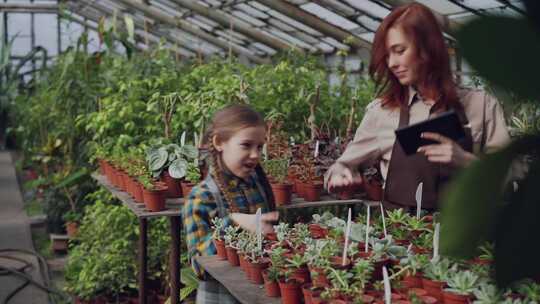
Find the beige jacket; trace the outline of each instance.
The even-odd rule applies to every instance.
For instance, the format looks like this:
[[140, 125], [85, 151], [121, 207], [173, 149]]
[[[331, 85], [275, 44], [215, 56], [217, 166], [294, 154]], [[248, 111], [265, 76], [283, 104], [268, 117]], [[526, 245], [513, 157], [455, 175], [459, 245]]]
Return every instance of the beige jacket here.
[[[399, 118], [399, 109], [382, 108], [381, 100], [377, 99], [366, 106], [366, 112], [353, 140], [351, 141], [342, 155], [328, 171], [326, 176], [328, 177], [340, 168], [340, 164], [355, 170], [357, 166], [379, 161], [382, 175], [386, 178], [395, 138], [394, 130], [398, 128]], [[496, 150], [509, 143], [510, 139], [501, 106], [495, 98], [480, 90], [460, 89], [458, 93], [468, 119], [471, 130], [473, 139], [473, 152], [477, 155]], [[427, 119], [434, 101], [425, 100], [419, 95], [419, 100], [410, 107], [410, 124]], [[417, 92], [410, 86], [409, 91], [409, 105]]]

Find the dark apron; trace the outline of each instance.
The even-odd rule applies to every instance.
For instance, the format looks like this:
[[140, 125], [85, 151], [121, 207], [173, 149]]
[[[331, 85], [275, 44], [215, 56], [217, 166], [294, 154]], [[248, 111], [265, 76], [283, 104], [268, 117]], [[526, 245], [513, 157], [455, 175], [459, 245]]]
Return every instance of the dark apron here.
[[[447, 165], [429, 162], [426, 156], [422, 153], [417, 153], [410, 156], [406, 155], [398, 141], [396, 140], [393, 146], [392, 153], [389, 165], [385, 189], [385, 205], [388, 209], [403, 208], [410, 210], [416, 210], [416, 202], [415, 195], [419, 183], [423, 182], [422, 197], [422, 209], [426, 209], [430, 211], [434, 211], [438, 209], [439, 196], [444, 187], [456, 170]], [[470, 128], [465, 128], [465, 137], [461, 139], [457, 142], [465, 151], [472, 152], [473, 142]], [[400, 109], [399, 128], [409, 125], [409, 116], [410, 106], [404, 106], [402, 105]], [[468, 120], [465, 114], [463, 107], [454, 107], [463, 125], [468, 124]], [[430, 115], [435, 112], [439, 112], [435, 103], [430, 110]], [[411, 104], [415, 102], [416, 96]]]

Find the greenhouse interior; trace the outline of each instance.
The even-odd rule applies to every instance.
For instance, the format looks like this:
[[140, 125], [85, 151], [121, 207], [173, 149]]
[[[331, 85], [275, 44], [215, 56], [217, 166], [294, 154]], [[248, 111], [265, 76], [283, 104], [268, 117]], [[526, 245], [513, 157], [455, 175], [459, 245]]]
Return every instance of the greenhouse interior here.
[[0, 304], [121, 303], [233, 303], [252, 304], [341, 303], [540, 304], [540, 92], [537, 75], [540, 70], [540, 2], [529, 0], [0, 0]]

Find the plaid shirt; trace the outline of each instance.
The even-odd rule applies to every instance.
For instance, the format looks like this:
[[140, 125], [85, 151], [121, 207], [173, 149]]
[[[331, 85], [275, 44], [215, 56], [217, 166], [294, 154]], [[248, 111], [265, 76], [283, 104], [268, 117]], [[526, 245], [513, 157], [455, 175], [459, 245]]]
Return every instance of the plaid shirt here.
[[[204, 271], [198, 267], [192, 258], [197, 255], [212, 255], [216, 254], [216, 250], [212, 240], [211, 219], [218, 216], [217, 205], [215, 200], [206, 182], [204, 181], [193, 188], [183, 209], [183, 219], [189, 258], [196, 273], [202, 278]], [[260, 192], [256, 183], [256, 175], [252, 175], [246, 181], [228, 172], [224, 172], [224, 183], [229, 185], [229, 189], [230, 193], [241, 213], [255, 214], [259, 207], [263, 213], [269, 211], [263, 195]], [[231, 224], [230, 218], [226, 215], [225, 222], [226, 226]], [[229, 210], [228, 202], [224, 202], [225, 209]]]

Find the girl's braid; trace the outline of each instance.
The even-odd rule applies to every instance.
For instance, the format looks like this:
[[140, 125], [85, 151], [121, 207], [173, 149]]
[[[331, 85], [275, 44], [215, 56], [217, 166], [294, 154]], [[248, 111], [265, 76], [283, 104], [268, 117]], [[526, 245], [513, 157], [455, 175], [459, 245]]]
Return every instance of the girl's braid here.
[[240, 212], [238, 206], [229, 190], [229, 185], [225, 184], [223, 176], [223, 169], [221, 164], [219, 160], [219, 152], [215, 149], [214, 145], [210, 142], [209, 146], [210, 160], [211, 164], [209, 172], [216, 182], [219, 189], [223, 194], [225, 200], [228, 204], [230, 211], [234, 213]]

